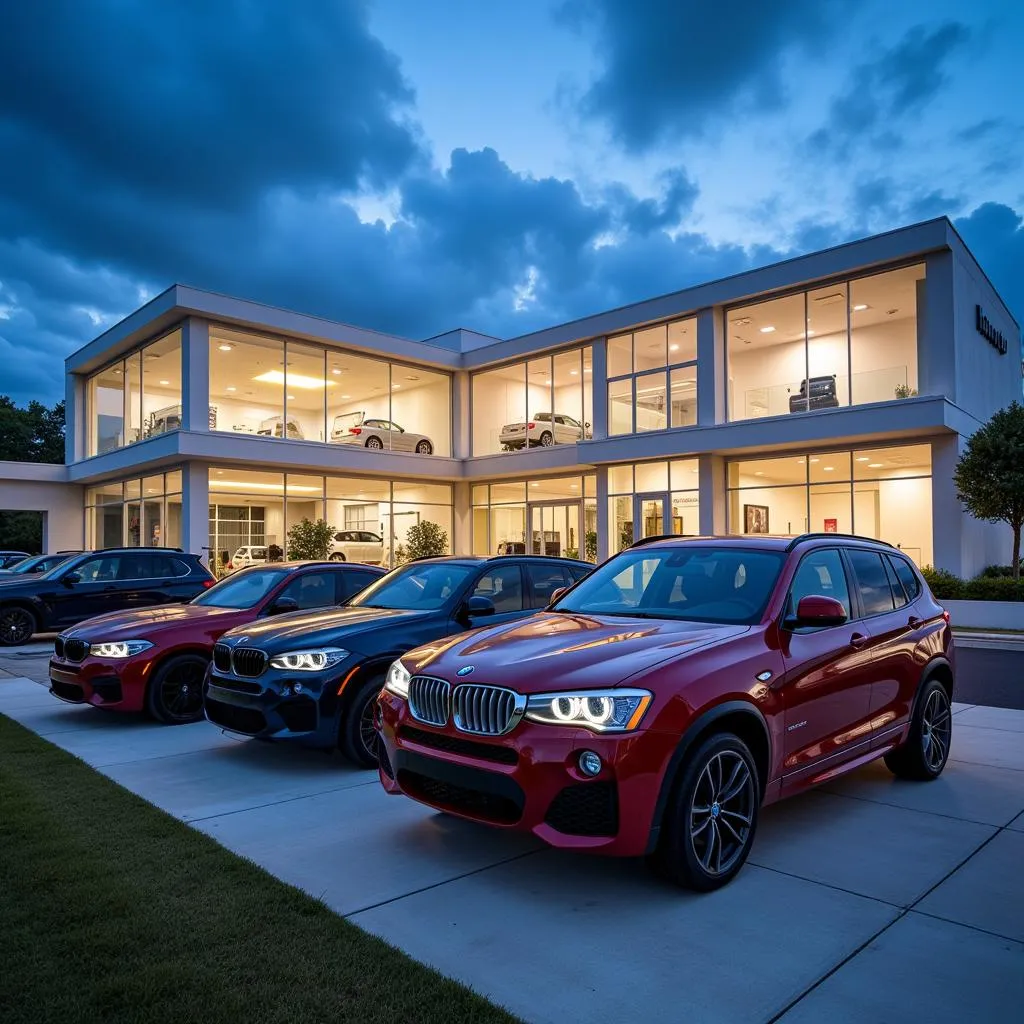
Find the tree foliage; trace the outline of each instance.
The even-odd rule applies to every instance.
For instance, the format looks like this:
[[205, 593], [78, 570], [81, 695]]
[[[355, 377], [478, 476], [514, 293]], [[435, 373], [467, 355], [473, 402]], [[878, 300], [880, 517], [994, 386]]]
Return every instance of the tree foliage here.
[[0, 460], [26, 462], [63, 464], [65, 460], [64, 439], [64, 401], [59, 402], [51, 408], [36, 401], [30, 402], [26, 408], [19, 408], [8, 396], [0, 396]]
[[323, 560], [328, 558], [330, 554], [335, 528], [323, 519], [312, 521], [304, 517], [288, 531], [288, 559], [293, 560]]
[[404, 546], [400, 545], [396, 550], [396, 562], [403, 562], [417, 558], [441, 556], [448, 553], [448, 535], [439, 525], [428, 520], [423, 520], [408, 529]]
[[974, 518], [992, 522], [1006, 522], [1013, 532], [1013, 549], [1011, 562], [1015, 580], [1019, 579], [1021, 530], [1024, 525], [1024, 407], [1016, 401], [995, 414], [988, 423], [971, 436], [954, 472], [954, 480], [959, 499]]

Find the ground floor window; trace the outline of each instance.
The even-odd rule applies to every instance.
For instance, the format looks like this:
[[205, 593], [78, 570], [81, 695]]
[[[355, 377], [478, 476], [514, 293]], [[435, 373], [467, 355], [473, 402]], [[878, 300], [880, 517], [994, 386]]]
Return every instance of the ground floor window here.
[[480, 555], [525, 553], [554, 555], [597, 561], [596, 476], [581, 476], [498, 482], [476, 485], [472, 488], [473, 553]]
[[737, 460], [728, 464], [728, 528], [730, 533], [792, 535], [808, 532], [854, 533], [895, 544], [920, 565], [933, 564], [932, 515], [931, 445], [918, 445], [797, 454], [757, 460]]
[[127, 546], [180, 547], [182, 535], [182, 475], [180, 469], [145, 477], [105, 483], [87, 489], [85, 509], [87, 545], [92, 549]]
[[626, 548], [641, 538], [670, 534], [693, 535], [700, 533], [699, 465], [696, 459], [667, 462], [663, 461], [613, 466], [608, 469], [609, 493], [609, 553], [613, 554]]
[[[211, 569], [223, 573], [243, 546], [252, 549], [244, 554], [245, 561], [287, 557], [289, 531], [303, 519], [328, 521], [336, 535], [331, 556], [348, 560], [393, 566], [420, 554], [452, 554], [453, 513], [451, 485], [370, 478], [255, 472], [216, 466], [209, 471]], [[432, 524], [430, 529], [413, 530], [424, 523]]]

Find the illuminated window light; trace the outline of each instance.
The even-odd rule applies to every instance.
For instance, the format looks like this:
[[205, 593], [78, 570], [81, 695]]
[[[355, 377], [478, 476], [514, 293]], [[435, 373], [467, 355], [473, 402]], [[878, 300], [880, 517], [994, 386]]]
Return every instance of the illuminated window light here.
[[[334, 382], [325, 381], [321, 379], [300, 374], [288, 373], [287, 378], [287, 383], [289, 387], [308, 390], [317, 390], [329, 386], [334, 386]], [[275, 384], [285, 384], [285, 374], [279, 370], [272, 370], [253, 378], [254, 381]]]
[[761, 333], [767, 334], [775, 332], [776, 328], [769, 325], [759, 329]]
[[218, 346], [219, 350], [223, 352], [228, 352], [232, 350], [233, 346], [229, 344], [225, 343]]

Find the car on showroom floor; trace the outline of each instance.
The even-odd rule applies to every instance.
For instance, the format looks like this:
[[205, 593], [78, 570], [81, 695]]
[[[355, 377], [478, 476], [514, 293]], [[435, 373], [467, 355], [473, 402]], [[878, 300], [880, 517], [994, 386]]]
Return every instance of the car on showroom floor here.
[[383, 538], [379, 534], [366, 530], [353, 529], [337, 531], [332, 537], [330, 559], [340, 561], [364, 562], [370, 564], [381, 565], [385, 560], [385, 546]]
[[343, 604], [385, 572], [375, 567], [312, 561], [301, 561], [245, 568], [224, 579], [187, 604], [104, 615], [59, 634], [49, 665], [50, 693], [66, 702], [87, 704], [108, 710], [132, 712], [146, 711], [157, 720], [173, 725], [202, 719], [202, 685], [214, 644], [226, 630], [265, 619]]
[[0, 646], [16, 646], [27, 642], [35, 632], [54, 632], [104, 613], [186, 603], [214, 584], [214, 578], [196, 556], [176, 548], [109, 548], [73, 556], [41, 574], [18, 576], [0, 582]]
[[552, 846], [648, 858], [663, 875], [683, 886], [707, 891], [725, 884], [742, 868], [753, 842], [761, 806], [807, 789], [881, 757], [898, 777], [930, 780], [941, 774], [949, 753], [955, 661], [949, 618], [912, 562], [897, 549], [869, 539], [823, 534], [797, 537], [654, 538], [619, 553], [535, 616], [411, 651], [391, 666], [378, 702], [380, 778], [385, 790], [473, 820], [531, 832]]
[[574, 443], [592, 437], [589, 423], [584, 424], [571, 416], [559, 413], [537, 412], [529, 421], [504, 424], [499, 435], [499, 442], [504, 450], [513, 451], [537, 446], [548, 447], [555, 444]]
[[563, 558], [527, 557], [443, 557], [417, 560], [396, 568], [363, 591], [344, 608], [281, 620], [256, 623], [227, 632], [214, 647], [213, 660], [204, 689], [204, 708], [207, 720], [229, 731], [268, 740], [294, 740], [308, 746], [340, 750], [349, 760], [366, 767], [376, 767], [377, 757], [373, 715], [387, 669], [398, 656], [431, 640], [440, 650], [451, 636], [488, 623], [518, 621], [547, 604], [555, 590], [572, 584], [594, 569], [590, 563]]
[[411, 452], [424, 455], [434, 454], [434, 444], [428, 436], [408, 430], [395, 422], [382, 418], [368, 417], [362, 412], [347, 413], [335, 416], [330, 434], [330, 443], [358, 445], [369, 449]]

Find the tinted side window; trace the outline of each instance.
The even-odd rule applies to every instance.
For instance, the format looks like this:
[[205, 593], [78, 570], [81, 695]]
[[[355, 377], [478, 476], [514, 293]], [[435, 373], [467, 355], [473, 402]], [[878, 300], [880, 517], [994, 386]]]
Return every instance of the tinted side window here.
[[901, 582], [909, 600], [913, 601], [920, 593], [920, 584], [917, 576], [910, 564], [900, 557], [890, 557], [889, 560], [893, 567], [897, 577]]
[[864, 615], [869, 616], [894, 610], [894, 600], [881, 555], [875, 552], [851, 549], [847, 552], [852, 566], [857, 588], [862, 602]]
[[553, 592], [557, 589], [568, 586], [569, 582], [565, 568], [559, 565], [554, 566], [533, 564], [528, 563], [525, 567], [532, 588], [533, 596], [531, 607], [544, 607], [549, 603]]
[[85, 561], [73, 570], [79, 574], [83, 582], [106, 581], [113, 581], [118, 578], [121, 565], [121, 556], [104, 556]]
[[524, 610], [522, 578], [520, 567], [514, 564], [495, 567], [483, 574], [472, 592], [472, 596], [481, 596], [489, 598], [494, 604], [496, 612], [500, 614]]
[[583, 578], [591, 572], [593, 567], [586, 567], [582, 566], [578, 567], [572, 566], [568, 568], [568, 572], [571, 577], [571, 581], [574, 583]]
[[893, 597], [895, 608], [899, 609], [903, 607], [908, 603], [908, 599], [901, 584], [896, 575], [890, 559], [884, 556], [883, 561], [885, 566], [890, 587]]
[[820, 596], [829, 597], [840, 602], [846, 611], [847, 617], [851, 617], [851, 607], [849, 591], [845, 572], [839, 551], [835, 549], [813, 551], [802, 559], [796, 572], [790, 592], [789, 614], [794, 614], [802, 598], [810, 596]]
[[377, 578], [376, 574], [356, 571], [335, 572], [336, 580], [336, 603], [340, 604], [345, 602], [367, 586]]
[[278, 600], [288, 598], [296, 601], [299, 609], [306, 610], [329, 606], [335, 604], [335, 589], [334, 574], [329, 571], [306, 573], [291, 581], [278, 596]]

